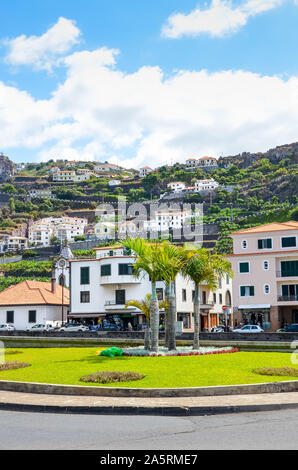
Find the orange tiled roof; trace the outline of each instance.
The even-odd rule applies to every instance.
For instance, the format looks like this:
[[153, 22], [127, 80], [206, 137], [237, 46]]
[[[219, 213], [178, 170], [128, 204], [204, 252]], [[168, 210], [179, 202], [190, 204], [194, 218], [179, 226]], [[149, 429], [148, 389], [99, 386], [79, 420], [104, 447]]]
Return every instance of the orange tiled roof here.
[[201, 157], [200, 160], [211, 159], [216, 160], [216, 158], [215, 157], [207, 156], [203, 156], [205, 157]]
[[[39, 305], [43, 304], [50, 305], [62, 305], [62, 287], [56, 283], [56, 290], [53, 294], [51, 290], [51, 282], [45, 282], [29, 280], [26, 280], [18, 284], [11, 286], [0, 293], [0, 305], [7, 305], [11, 306], [18, 305]], [[65, 287], [63, 290], [63, 301], [64, 305], [69, 305], [69, 290]]]
[[272, 232], [279, 231], [298, 230], [298, 221], [288, 221], [290, 222], [278, 223], [280, 222], [275, 222], [259, 226], [252, 227], [247, 229], [238, 231], [231, 233], [231, 235], [242, 234], [257, 233]]

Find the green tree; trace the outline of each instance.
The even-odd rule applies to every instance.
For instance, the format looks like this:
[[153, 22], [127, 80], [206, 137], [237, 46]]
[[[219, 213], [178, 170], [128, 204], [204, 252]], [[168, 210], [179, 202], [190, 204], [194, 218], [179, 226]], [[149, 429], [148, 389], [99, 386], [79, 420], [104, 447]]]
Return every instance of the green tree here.
[[193, 349], [199, 349], [199, 335], [200, 301], [199, 288], [202, 283], [211, 290], [215, 290], [217, 286], [217, 280], [225, 275], [233, 278], [233, 272], [231, 268], [231, 263], [227, 260], [219, 255], [212, 255], [204, 249], [194, 249], [191, 256], [190, 256], [186, 265], [183, 269], [184, 276], [192, 280], [195, 284], [194, 305], [194, 332]]
[[160, 259], [160, 250], [158, 244], [153, 244], [146, 240], [138, 238], [132, 239], [123, 240], [122, 243], [125, 247], [132, 250], [136, 256], [134, 265], [134, 275], [139, 278], [142, 274], [147, 273], [151, 281], [152, 295], [150, 303], [150, 314], [151, 336], [151, 351], [156, 352], [158, 351], [159, 343], [159, 306], [157, 297], [156, 286], [157, 281], [163, 278], [163, 274]]

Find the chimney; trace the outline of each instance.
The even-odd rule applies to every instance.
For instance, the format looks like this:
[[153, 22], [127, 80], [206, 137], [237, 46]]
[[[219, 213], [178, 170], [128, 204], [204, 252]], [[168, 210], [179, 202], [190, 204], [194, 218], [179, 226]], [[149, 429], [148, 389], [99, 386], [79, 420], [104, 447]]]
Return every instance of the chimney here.
[[53, 269], [52, 272], [51, 287], [51, 292], [54, 293], [56, 292], [56, 284], [55, 269]]

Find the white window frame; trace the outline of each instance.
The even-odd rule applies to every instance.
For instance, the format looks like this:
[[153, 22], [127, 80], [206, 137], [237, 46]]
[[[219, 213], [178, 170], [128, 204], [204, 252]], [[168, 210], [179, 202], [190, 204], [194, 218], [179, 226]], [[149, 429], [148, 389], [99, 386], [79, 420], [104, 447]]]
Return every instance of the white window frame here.
[[[238, 261], [238, 273], [242, 275], [243, 274], [251, 274], [250, 263], [250, 261]], [[248, 263], [249, 267], [249, 271], [245, 273], [241, 273], [240, 270], [240, 264], [242, 263]]]
[[[263, 288], [264, 292], [265, 295], [269, 295], [271, 290], [270, 285], [268, 284], [264, 284]], [[267, 285], [269, 289], [267, 293], [266, 290], [266, 289]]]
[[[280, 239], [280, 248], [283, 249], [289, 249], [294, 248], [292, 249], [296, 248], [297, 250], [297, 236], [295, 235], [291, 235], [286, 236], [281, 236]], [[295, 238], [296, 242], [296, 243], [295, 247], [282, 247], [282, 239], [284, 239], [285, 238]]]
[[[241, 244], [242, 249], [247, 249], [248, 245], [248, 244], [247, 240], [243, 240], [242, 239]], [[244, 242], [246, 245], [247, 246], [243, 246]]]
[[247, 287], [245, 288], [249, 287], [247, 288], [253, 287], [254, 289], [254, 295], [255, 293], [255, 287], [254, 285], [250, 285], [244, 284], [246, 285], [240, 285], [239, 288], [239, 296], [240, 298], [247, 297], [253, 297], [255, 296], [248, 295], [242, 296], [241, 293], [241, 287]]
[[[271, 237], [263, 237], [265, 238], [261, 238], [257, 239], [257, 247], [258, 251], [264, 250], [268, 251], [273, 250], [273, 238]], [[271, 248], [258, 248], [258, 240], [268, 240], [270, 239], [271, 241]]]
[[[268, 260], [263, 260], [263, 269], [264, 271], [268, 271], [270, 268], [270, 264]], [[266, 269], [265, 267], [265, 263], [267, 263], [268, 267]]]

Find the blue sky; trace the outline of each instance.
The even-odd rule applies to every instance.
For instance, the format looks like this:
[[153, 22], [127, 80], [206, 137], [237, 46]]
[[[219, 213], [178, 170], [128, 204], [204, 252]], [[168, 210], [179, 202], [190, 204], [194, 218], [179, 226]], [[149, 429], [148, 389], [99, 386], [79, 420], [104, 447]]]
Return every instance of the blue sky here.
[[[0, 118], [0, 149], [15, 161], [36, 161], [56, 157], [117, 161], [135, 167], [152, 162], [152, 166], [176, 160], [182, 161], [191, 156], [234, 154], [245, 150], [255, 151], [298, 140], [297, 88], [298, 66], [297, 48], [298, 40], [298, 7], [293, 0], [202, 1], [188, 0], [87, 0], [12, 0], [1, 4], [0, 68], [0, 107], [4, 112]], [[33, 57], [31, 43], [36, 49]], [[41, 40], [48, 31], [48, 39]]]

